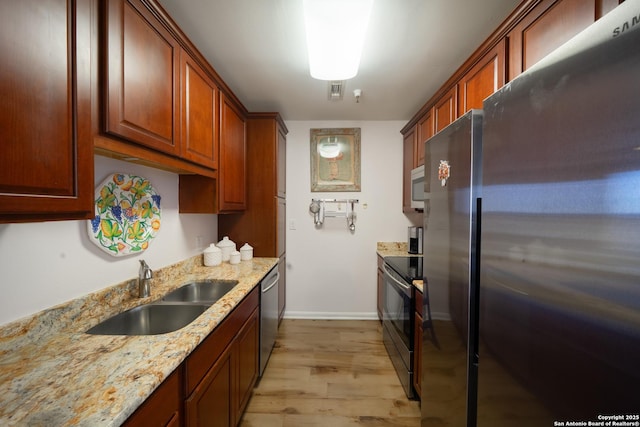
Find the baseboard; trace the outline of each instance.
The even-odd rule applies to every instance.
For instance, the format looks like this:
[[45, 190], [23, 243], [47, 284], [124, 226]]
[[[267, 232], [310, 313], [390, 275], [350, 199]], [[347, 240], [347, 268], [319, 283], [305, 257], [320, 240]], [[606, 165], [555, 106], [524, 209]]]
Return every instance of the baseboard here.
[[285, 310], [284, 319], [295, 319], [336, 320], [379, 320], [378, 317], [377, 312], [365, 313], [339, 312], [295, 312]]

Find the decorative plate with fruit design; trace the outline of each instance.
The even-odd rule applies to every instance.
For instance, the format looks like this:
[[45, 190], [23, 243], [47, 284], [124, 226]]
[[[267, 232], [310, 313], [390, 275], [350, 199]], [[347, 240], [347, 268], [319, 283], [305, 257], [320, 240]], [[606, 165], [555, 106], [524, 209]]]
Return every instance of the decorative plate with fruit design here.
[[88, 222], [88, 232], [91, 241], [104, 251], [113, 256], [121, 256], [139, 253], [147, 249], [151, 240], [155, 237], [160, 228], [161, 218], [160, 197], [152, 186], [149, 180], [142, 177], [128, 174], [117, 173], [111, 175], [96, 187], [95, 198], [95, 217]]

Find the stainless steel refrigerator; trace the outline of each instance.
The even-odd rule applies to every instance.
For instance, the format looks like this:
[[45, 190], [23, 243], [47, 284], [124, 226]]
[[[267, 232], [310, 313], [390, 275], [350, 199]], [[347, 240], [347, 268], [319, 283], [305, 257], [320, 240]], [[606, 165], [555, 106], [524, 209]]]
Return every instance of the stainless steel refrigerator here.
[[[477, 193], [478, 217], [471, 215], [465, 232], [453, 228], [465, 225], [456, 209], [467, 195], [451, 186], [444, 206], [436, 206], [435, 196], [425, 208], [424, 253], [425, 294], [423, 350], [422, 427], [435, 425], [520, 426], [548, 426], [614, 422], [640, 426], [640, 114], [640, 0], [628, 0], [485, 101], [482, 131], [482, 185]], [[448, 285], [450, 320], [438, 320], [436, 301]], [[480, 236], [468, 255], [458, 250], [466, 245], [459, 235]], [[452, 183], [457, 170], [452, 163], [449, 179]], [[439, 184], [431, 180], [431, 191]]]
[[481, 137], [483, 112], [479, 110], [470, 110], [425, 143], [425, 184], [423, 273], [424, 277], [423, 308], [422, 387], [421, 401], [423, 426], [466, 425], [467, 412], [472, 413], [475, 407], [474, 384], [476, 362], [470, 326], [470, 321], [475, 315], [477, 289], [478, 201], [480, 197]]

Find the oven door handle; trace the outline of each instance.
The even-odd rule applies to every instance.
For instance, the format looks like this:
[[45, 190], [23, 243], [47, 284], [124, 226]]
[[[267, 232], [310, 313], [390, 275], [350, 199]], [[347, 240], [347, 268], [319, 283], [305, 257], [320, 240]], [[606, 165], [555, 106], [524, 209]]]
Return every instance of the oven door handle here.
[[401, 282], [398, 280], [390, 273], [386, 264], [383, 264], [383, 268], [387, 276], [404, 289], [408, 291], [411, 289], [411, 285]]

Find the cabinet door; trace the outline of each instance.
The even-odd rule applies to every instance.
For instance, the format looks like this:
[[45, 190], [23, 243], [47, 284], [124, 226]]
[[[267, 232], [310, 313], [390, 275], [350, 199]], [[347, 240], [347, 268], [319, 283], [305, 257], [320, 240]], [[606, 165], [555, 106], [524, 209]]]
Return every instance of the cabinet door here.
[[232, 401], [235, 409], [232, 421], [233, 425], [237, 425], [251, 396], [253, 388], [258, 378], [259, 366], [259, 310], [255, 309], [235, 339], [232, 357], [234, 367], [233, 370], [236, 376], [235, 381], [232, 382]]
[[181, 71], [180, 75], [181, 81], [181, 132], [180, 145], [182, 158], [192, 161], [206, 167], [214, 169], [218, 167], [218, 117], [217, 113], [218, 105], [218, 90], [215, 84], [194, 59], [182, 50], [181, 55]]
[[105, 38], [106, 42], [105, 97], [106, 132], [172, 155], [179, 155], [177, 118], [179, 117], [179, 101], [178, 97], [180, 48], [178, 43], [147, 8], [141, 0], [109, 0]]
[[457, 112], [457, 86], [454, 86], [441, 98], [438, 101], [434, 106], [433, 113], [435, 128], [435, 133], [440, 131], [457, 118], [456, 114]]
[[425, 160], [424, 146], [424, 142], [431, 137], [434, 133], [434, 124], [432, 110], [428, 110], [424, 115], [418, 122], [418, 134], [416, 140], [417, 145], [415, 151], [416, 155], [416, 159], [414, 162], [414, 167], [416, 167], [424, 164]]
[[384, 278], [384, 273], [382, 269], [383, 263], [383, 258], [378, 255], [377, 270], [377, 307], [378, 317], [380, 321], [382, 321], [383, 305], [383, 300]]
[[458, 84], [458, 89], [459, 99], [458, 103], [460, 116], [471, 109], [482, 109], [484, 99], [492, 94], [505, 84], [505, 41], [503, 39], [463, 76]]
[[181, 412], [183, 401], [181, 390], [182, 390], [182, 365], [174, 371], [133, 414], [127, 420], [122, 427], [141, 427], [154, 426], [161, 427], [182, 425]]
[[595, 21], [596, 7], [596, 0], [546, 0], [541, 2], [518, 23], [508, 35], [509, 47], [509, 82], [551, 52]]
[[416, 154], [415, 149], [417, 145], [416, 141], [417, 139], [417, 133], [415, 125], [411, 130], [404, 135], [403, 140], [403, 212], [412, 212], [416, 211], [411, 206], [411, 171], [414, 167]]
[[278, 197], [282, 198], [286, 197], [286, 135], [278, 125], [277, 146], [277, 193]]
[[282, 321], [286, 305], [286, 254], [279, 257], [278, 270], [279, 274], [278, 287], [278, 321], [281, 322]]
[[93, 212], [93, 161], [92, 94], [97, 82], [97, 17], [98, 7], [95, 1], [43, 0], [0, 1], [0, 53], [3, 59], [0, 65], [0, 222], [57, 219], [72, 219], [89, 218]]
[[286, 199], [280, 198], [276, 198], [275, 202], [277, 205], [277, 225], [276, 223], [277, 231], [277, 250], [276, 255], [279, 257], [285, 254], [286, 250]]
[[220, 159], [218, 194], [219, 212], [244, 210], [246, 198], [245, 181], [246, 177], [245, 138], [245, 120], [238, 108], [228, 100], [222, 92], [220, 98], [221, 110]]
[[187, 427], [205, 426], [220, 427], [227, 427], [231, 426], [231, 386], [232, 378], [231, 345], [220, 357], [207, 373], [191, 395], [185, 402], [185, 419]]

